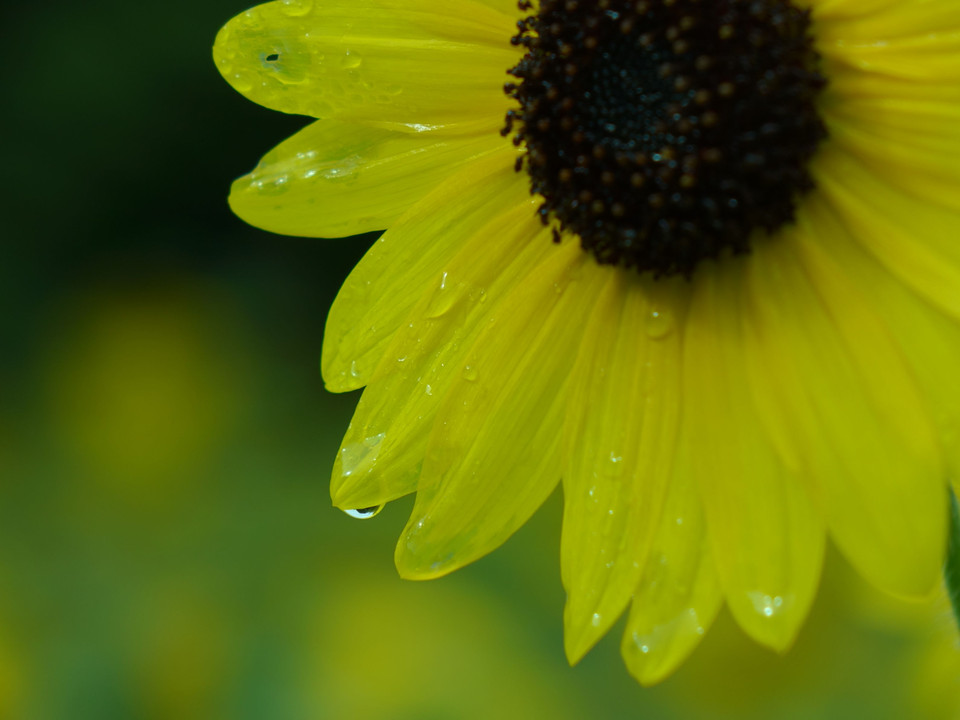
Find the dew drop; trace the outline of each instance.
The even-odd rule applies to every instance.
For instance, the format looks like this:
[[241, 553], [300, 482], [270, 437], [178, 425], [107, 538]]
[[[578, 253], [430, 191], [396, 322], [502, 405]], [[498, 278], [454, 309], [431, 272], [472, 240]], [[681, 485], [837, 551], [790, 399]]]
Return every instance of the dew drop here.
[[284, 174], [253, 180], [250, 185], [261, 194], [266, 195], [278, 195], [286, 192], [289, 188], [289, 177]]
[[604, 459], [602, 466], [602, 474], [607, 477], [615, 478], [621, 475], [623, 471], [623, 457], [612, 451], [611, 451], [606, 459]]
[[346, 178], [354, 178], [357, 174], [358, 170], [364, 160], [359, 155], [352, 155], [331, 163], [324, 165], [321, 171], [321, 176], [328, 180], [338, 180]]
[[370, 507], [354, 509], [345, 509], [344, 512], [351, 517], [358, 519], [369, 519], [377, 515], [381, 511], [384, 506], [380, 505], [370, 506]]
[[771, 618], [779, 614], [784, 609], [784, 599], [780, 596], [773, 596], [759, 592], [749, 592], [748, 596], [756, 611], [764, 617]]
[[597, 613], [593, 613], [591, 620], [591, 625], [594, 627], [598, 627], [602, 619], [601, 614]]
[[451, 284], [449, 280], [447, 271], [442, 273], [440, 284], [434, 292], [427, 309], [426, 316], [429, 318], [438, 318], [446, 314], [451, 308], [456, 298]]
[[651, 653], [657, 642], [660, 628], [655, 628], [653, 632], [649, 634], [642, 634], [636, 631], [632, 632], [632, 643], [634, 648], [644, 655]]
[[238, 72], [233, 74], [231, 78], [229, 78], [230, 83], [239, 93], [244, 94], [250, 92], [253, 88], [254, 84], [250, 75], [246, 73], [242, 73]]
[[361, 65], [362, 61], [361, 57], [354, 51], [347, 50], [340, 59], [340, 67], [344, 69], [351, 69], [359, 67]]
[[429, 132], [433, 131], [437, 129], [442, 126], [436, 125], [416, 123], [406, 123], [405, 126], [414, 132], [418, 133]]
[[349, 477], [355, 474], [363, 474], [372, 470], [377, 458], [385, 433], [381, 433], [367, 438], [360, 442], [349, 443], [341, 448], [339, 458], [342, 477]]
[[313, 4], [313, 0], [282, 0], [280, 8], [282, 12], [286, 15], [294, 17], [298, 17], [306, 15], [312, 10]]
[[472, 365], [468, 364], [464, 366], [463, 375], [464, 379], [470, 381], [474, 381], [478, 378], [478, 373], [476, 367]]
[[657, 340], [667, 337], [672, 331], [674, 324], [672, 314], [662, 309], [653, 309], [648, 315], [646, 320], [645, 329], [649, 338]]

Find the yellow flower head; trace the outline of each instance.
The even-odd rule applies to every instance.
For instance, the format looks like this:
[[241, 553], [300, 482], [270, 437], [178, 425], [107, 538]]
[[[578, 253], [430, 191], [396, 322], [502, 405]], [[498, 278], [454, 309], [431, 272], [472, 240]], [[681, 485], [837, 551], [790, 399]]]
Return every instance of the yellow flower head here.
[[336, 393], [366, 386], [332, 473], [333, 503], [358, 517], [413, 491], [417, 502], [396, 551], [397, 568], [410, 579], [441, 576], [491, 551], [522, 525], [562, 479], [564, 510], [561, 556], [568, 658], [576, 662], [630, 608], [622, 649], [629, 670], [644, 684], [664, 678], [694, 649], [724, 601], [747, 634], [778, 651], [790, 646], [815, 596], [827, 533], [858, 571], [879, 587], [904, 596], [925, 596], [937, 583], [947, 542], [948, 477], [957, 477], [960, 404], [960, 6], [956, 0], [544, 0], [536, 4], [511, 0], [283, 0], [256, 7], [229, 22], [216, 40], [215, 59], [226, 80], [256, 103], [319, 119], [270, 152], [252, 173], [234, 182], [230, 202], [242, 219], [278, 233], [330, 237], [387, 229], [345, 282], [328, 319], [322, 365], [327, 387]]

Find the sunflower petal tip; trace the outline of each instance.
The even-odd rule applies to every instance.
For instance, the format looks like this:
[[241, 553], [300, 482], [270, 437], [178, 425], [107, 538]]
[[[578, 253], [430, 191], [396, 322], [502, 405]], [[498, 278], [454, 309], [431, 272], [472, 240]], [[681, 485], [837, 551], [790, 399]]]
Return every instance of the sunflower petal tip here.
[[394, 562], [401, 579], [410, 580], [432, 580], [448, 574], [461, 565], [452, 563], [452, 558], [438, 559], [421, 552], [412, 551], [406, 532], [396, 546]]
[[326, 391], [338, 394], [359, 389], [367, 385], [373, 369], [369, 363], [354, 359], [357, 354], [347, 339], [340, 337], [333, 337], [329, 320], [328, 321], [320, 362], [321, 375]]
[[572, 612], [569, 600], [564, 612], [564, 648], [568, 663], [572, 666], [578, 664], [608, 630], [610, 622], [603, 617], [601, 613], [597, 612], [592, 613]]
[[784, 654], [793, 646], [806, 613], [797, 613], [798, 609], [781, 597], [762, 594], [750, 594], [749, 605], [741, 603], [730, 603], [731, 611], [743, 631], [756, 642], [779, 654]]
[[712, 624], [721, 605], [720, 596], [710, 596], [695, 605], [683, 605], [675, 612], [666, 614], [650, 613], [652, 606], [642, 604], [638, 607], [636, 597], [629, 622], [621, 641], [621, 655], [630, 673], [641, 685], [650, 686], [657, 684], [668, 678], [697, 648]]
[[629, 674], [643, 687], [651, 687], [665, 680], [675, 669], [678, 662], [665, 663], [664, 659], [642, 654], [640, 650], [626, 639], [620, 651]]
[[565, 654], [568, 664], [572, 667], [576, 666], [583, 658], [589, 650], [591, 648], [581, 641], [576, 641], [570, 633], [564, 633], [564, 648]]

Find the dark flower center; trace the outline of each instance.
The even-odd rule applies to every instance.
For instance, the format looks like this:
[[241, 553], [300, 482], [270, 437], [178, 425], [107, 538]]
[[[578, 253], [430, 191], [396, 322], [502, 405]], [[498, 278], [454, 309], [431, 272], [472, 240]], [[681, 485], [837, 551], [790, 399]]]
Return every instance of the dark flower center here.
[[[806, 166], [826, 132], [814, 102], [825, 83], [811, 39], [809, 13], [781, 0], [540, 0], [537, 13], [520, 21], [513, 43], [527, 49], [524, 58], [509, 72], [519, 80], [504, 87], [520, 106], [508, 113], [504, 135], [514, 132], [514, 142], [526, 148], [517, 170], [525, 164], [531, 179], [531, 192], [544, 198], [539, 213], [545, 223], [557, 220], [561, 230], [575, 233], [598, 261], [660, 275], [690, 274], [701, 259], [748, 251], [750, 238], [758, 228], [770, 234], [793, 219], [796, 199], [814, 186]], [[533, 3], [519, 2], [521, 11], [532, 11]]]

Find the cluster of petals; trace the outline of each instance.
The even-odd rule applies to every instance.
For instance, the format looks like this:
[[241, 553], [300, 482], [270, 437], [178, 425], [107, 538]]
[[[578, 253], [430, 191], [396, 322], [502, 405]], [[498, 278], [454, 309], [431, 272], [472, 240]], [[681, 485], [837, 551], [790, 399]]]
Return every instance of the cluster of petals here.
[[415, 491], [415, 506], [396, 549], [396, 566], [405, 578], [441, 576], [492, 551], [516, 531], [562, 482], [564, 501], [561, 559], [568, 658], [575, 662], [628, 610], [622, 652], [632, 674], [646, 684], [665, 677], [694, 649], [724, 603], [746, 633], [778, 651], [791, 645], [814, 599], [828, 536], [857, 571], [883, 590], [920, 597], [936, 587], [946, 547], [949, 477], [960, 477], [960, 5], [956, 0], [795, 0], [809, 11], [827, 82], [819, 108], [830, 135], [809, 164], [816, 187], [797, 205], [796, 220], [743, 255], [702, 262], [690, 277], [654, 278], [596, 262], [571, 236], [556, 244], [538, 218], [525, 174], [513, 171], [519, 150], [499, 135], [509, 103], [502, 86], [520, 51], [509, 43], [520, 14], [514, 0], [284, 0], [261, 5], [231, 20], [218, 35], [214, 55], [221, 73], [237, 90], [262, 106], [318, 119], [273, 150], [232, 188], [231, 206], [246, 221], [277, 233], [329, 238], [387, 229], [346, 280], [328, 317], [322, 362], [323, 377], [332, 392], [365, 388], [337, 459], [332, 482], [333, 503], [346, 510], [379, 506]]

